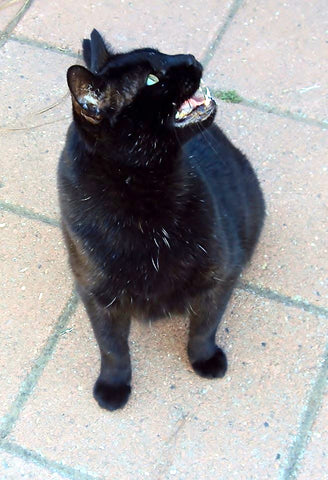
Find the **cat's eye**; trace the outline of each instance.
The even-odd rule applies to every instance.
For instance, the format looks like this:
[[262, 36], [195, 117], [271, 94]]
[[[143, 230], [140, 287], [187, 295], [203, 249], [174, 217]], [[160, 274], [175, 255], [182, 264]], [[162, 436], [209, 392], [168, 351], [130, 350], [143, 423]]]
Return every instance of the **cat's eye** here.
[[149, 86], [151, 86], [159, 82], [159, 78], [155, 75], [153, 74], [149, 74], [147, 77], [146, 81], [146, 85]]

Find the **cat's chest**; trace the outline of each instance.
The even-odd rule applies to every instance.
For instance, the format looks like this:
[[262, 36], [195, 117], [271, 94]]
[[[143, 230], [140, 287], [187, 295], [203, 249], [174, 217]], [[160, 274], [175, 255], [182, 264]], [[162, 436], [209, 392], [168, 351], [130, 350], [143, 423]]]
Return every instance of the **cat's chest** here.
[[128, 292], [133, 296], [155, 297], [159, 295], [163, 296], [168, 295], [173, 291], [185, 289], [196, 284], [201, 283], [213, 266], [210, 252], [212, 248], [204, 238], [198, 238], [197, 232], [188, 227], [184, 231], [166, 227], [153, 228], [150, 232], [132, 231], [119, 241], [117, 237], [113, 243], [108, 243], [109, 260], [102, 266], [103, 272], [107, 278], [111, 278], [113, 287], [119, 290]]

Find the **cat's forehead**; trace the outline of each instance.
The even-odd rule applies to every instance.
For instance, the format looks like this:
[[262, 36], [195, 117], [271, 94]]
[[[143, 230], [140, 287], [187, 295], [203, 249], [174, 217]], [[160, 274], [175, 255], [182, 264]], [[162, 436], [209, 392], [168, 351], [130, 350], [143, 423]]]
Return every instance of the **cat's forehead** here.
[[149, 69], [156, 71], [165, 70], [176, 62], [176, 58], [180, 55], [168, 55], [161, 52], [156, 49], [151, 48], [135, 49], [127, 53], [115, 55], [111, 57], [104, 70], [104, 72], [110, 72], [117, 69], [134, 69], [135, 67]]

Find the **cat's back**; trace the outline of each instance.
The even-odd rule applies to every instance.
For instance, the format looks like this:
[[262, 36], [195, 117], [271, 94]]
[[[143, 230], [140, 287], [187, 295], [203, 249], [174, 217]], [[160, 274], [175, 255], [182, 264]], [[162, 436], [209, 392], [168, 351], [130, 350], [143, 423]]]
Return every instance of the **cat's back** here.
[[208, 129], [196, 135], [184, 145], [185, 159], [191, 169], [195, 171], [206, 185], [216, 209], [226, 225], [226, 229], [230, 231], [231, 237], [240, 238], [242, 243], [246, 248], [251, 253], [261, 230], [263, 223], [265, 208], [263, 196], [257, 177], [247, 157], [237, 148], [231, 142], [217, 125], [212, 124]]

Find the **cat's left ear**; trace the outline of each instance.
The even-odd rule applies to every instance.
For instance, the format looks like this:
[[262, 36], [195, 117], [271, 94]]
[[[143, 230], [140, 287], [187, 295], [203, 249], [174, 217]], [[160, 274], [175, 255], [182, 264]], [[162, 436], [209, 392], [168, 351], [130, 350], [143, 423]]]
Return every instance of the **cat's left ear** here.
[[67, 72], [67, 81], [72, 97], [73, 107], [76, 113], [84, 118], [91, 123], [96, 124], [101, 122], [102, 118], [100, 105], [102, 94], [100, 83], [102, 81], [85, 68], [78, 65], [74, 65], [69, 68]]

